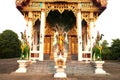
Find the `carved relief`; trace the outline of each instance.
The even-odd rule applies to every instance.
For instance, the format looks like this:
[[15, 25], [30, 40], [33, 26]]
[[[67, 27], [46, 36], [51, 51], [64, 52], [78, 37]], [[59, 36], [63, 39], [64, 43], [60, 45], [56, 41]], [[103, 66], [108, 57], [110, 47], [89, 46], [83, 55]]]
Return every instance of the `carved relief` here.
[[38, 11], [34, 12], [33, 13], [33, 26], [38, 18], [40, 20], [41, 19], [40, 12], [36, 12]]
[[[23, 15], [24, 13], [24, 17], [27, 21], [31, 19], [32, 20], [32, 24], [34, 27], [36, 20], [40, 19], [39, 20], [41, 19], [40, 12], [36, 11], [32, 12], [28, 13], [30, 12], [24, 12]], [[28, 24], [27, 23], [27, 25], [28, 25]]]
[[68, 33], [68, 35], [76, 35], [77, 33], [77, 27], [74, 26]]
[[91, 17], [91, 12], [82, 12], [82, 19], [86, 19], [84, 20], [88, 23], [90, 23], [91, 19], [93, 21], [97, 20], [98, 16], [98, 12], [92, 12], [93, 14]]
[[75, 3], [68, 3], [70, 4], [66, 3], [47, 3], [45, 4], [46, 8], [46, 11], [48, 14], [50, 10], [57, 10], [61, 13], [65, 10], [73, 10], [71, 11], [75, 12], [77, 8], [77, 4]]
[[94, 12], [93, 14], [94, 20], [97, 20], [98, 16], [98, 12]]
[[90, 13], [91, 12], [82, 12], [82, 19], [85, 19], [86, 22], [89, 23]]
[[81, 2], [80, 5], [81, 8], [87, 7], [91, 8], [89, 7], [93, 7], [93, 3], [91, 2]]
[[45, 35], [54, 35], [54, 31], [47, 25], [46, 24], [45, 31]]
[[34, 2], [30, 4], [32, 5], [30, 6], [35, 7], [40, 7], [40, 3], [35, 2], [37, 3]]

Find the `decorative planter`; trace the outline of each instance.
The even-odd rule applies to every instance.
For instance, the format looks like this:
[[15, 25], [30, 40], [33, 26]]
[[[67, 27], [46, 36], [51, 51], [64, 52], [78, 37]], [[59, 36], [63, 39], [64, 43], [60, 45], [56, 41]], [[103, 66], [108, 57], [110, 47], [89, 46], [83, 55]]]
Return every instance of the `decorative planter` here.
[[16, 73], [26, 73], [27, 71], [26, 67], [29, 65], [29, 61], [27, 60], [17, 60], [18, 64], [19, 62], [19, 67], [16, 71]]
[[95, 74], [107, 74], [106, 71], [103, 70], [103, 64], [106, 62], [102, 61], [94, 61], [95, 70]]

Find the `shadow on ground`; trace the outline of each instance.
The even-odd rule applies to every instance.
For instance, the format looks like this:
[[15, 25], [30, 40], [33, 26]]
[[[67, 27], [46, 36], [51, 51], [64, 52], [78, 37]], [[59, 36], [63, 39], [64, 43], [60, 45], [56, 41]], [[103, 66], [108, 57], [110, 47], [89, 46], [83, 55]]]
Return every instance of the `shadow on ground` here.
[[0, 59], [0, 74], [8, 74], [13, 72], [17, 70], [18, 67], [17, 58], [13, 58], [15, 59]]

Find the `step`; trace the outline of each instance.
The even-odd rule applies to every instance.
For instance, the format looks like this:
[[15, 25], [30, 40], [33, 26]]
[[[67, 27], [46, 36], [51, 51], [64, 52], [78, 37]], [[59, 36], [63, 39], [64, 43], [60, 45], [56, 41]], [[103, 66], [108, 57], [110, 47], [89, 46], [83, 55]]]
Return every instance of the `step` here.
[[89, 63], [82, 62], [76, 61], [68, 61], [66, 65], [67, 66], [66, 71], [67, 74], [85, 74], [83, 75], [88, 74], [94, 74], [94, 70], [93, 66]]
[[[90, 63], [81, 62], [77, 61], [67, 61], [66, 63], [66, 67], [65, 72], [68, 74], [72, 75], [76, 74], [74, 75], [79, 74], [84, 74], [82, 75], [89, 74], [94, 74], [94, 69]], [[55, 62], [53, 60], [49, 61], [48, 60], [46, 61], [38, 61], [35, 63], [34, 63], [27, 67], [27, 72], [30, 73], [35, 73], [50, 74], [54, 74], [56, 71], [55, 67], [54, 69]]]
[[49, 74], [53, 74], [55, 71], [54, 65], [54, 61], [36, 61], [38, 62], [34, 63], [27, 67], [27, 72], [30, 73], [40, 73], [45, 74], [43, 73], [47, 74], [45, 73]]

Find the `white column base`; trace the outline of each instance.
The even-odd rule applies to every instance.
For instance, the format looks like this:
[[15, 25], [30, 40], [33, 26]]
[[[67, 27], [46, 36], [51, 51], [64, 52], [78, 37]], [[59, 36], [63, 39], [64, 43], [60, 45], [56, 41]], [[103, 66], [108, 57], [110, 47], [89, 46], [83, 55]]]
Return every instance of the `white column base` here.
[[107, 74], [106, 71], [103, 70], [103, 67], [104, 61], [94, 61], [95, 69], [95, 74]]
[[54, 74], [54, 78], [66, 78], [67, 76], [67, 75], [64, 71], [64, 70], [66, 67], [67, 66], [63, 66], [60, 68], [57, 66], [55, 66], [56, 69], [56, 73]]
[[26, 73], [27, 71], [26, 66], [28, 65], [28, 61], [26, 60], [18, 60], [17, 62], [19, 63], [19, 67], [16, 71], [16, 73]]
[[27, 69], [25, 68], [18, 68], [16, 71], [16, 73], [26, 73], [27, 71]]
[[82, 51], [79, 51], [78, 49], [78, 61], [83, 61], [82, 55]]
[[66, 78], [67, 76], [65, 72], [58, 72], [54, 74], [54, 78]]
[[43, 56], [44, 55], [40, 54], [39, 61], [43, 61], [44, 59], [43, 60]]
[[95, 74], [107, 74], [106, 71], [105, 71], [101, 68], [96, 68], [95, 70]]

